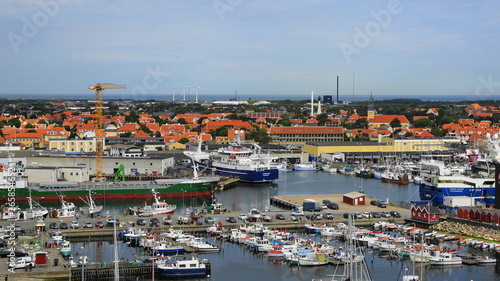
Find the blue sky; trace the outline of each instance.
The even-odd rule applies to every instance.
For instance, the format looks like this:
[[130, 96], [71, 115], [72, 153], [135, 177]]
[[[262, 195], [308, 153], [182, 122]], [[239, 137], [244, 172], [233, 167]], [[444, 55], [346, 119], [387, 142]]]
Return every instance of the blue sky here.
[[[336, 76], [340, 76], [340, 95], [353, 95], [353, 72], [355, 95], [386, 95], [405, 96], [428, 95], [469, 95], [483, 98], [499, 96], [500, 79], [498, 47], [500, 43], [500, 1], [378, 1], [278, 0], [274, 1], [248, 0], [198, 0], [170, 1], [150, 0], [138, 1], [116, 0], [17, 0], [0, 2], [0, 97], [22, 97], [26, 94], [65, 95], [69, 98], [89, 93], [88, 86], [106, 82], [128, 85], [126, 90], [108, 90], [104, 94], [135, 98], [157, 98], [161, 94], [170, 100], [172, 91], [169, 85], [194, 85], [194, 79], [203, 90], [199, 90], [201, 100], [204, 95], [225, 94], [232, 97], [236, 88], [241, 95], [285, 95], [291, 98], [310, 95], [311, 90], [320, 95], [336, 94]], [[178, 100], [182, 92], [179, 86], [175, 93]], [[192, 92], [188, 98], [195, 99]]]

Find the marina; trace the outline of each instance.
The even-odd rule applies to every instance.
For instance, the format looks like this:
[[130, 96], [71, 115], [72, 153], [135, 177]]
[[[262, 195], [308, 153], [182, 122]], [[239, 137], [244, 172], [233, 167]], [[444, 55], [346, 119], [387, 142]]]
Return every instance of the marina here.
[[[378, 207], [369, 204], [365, 206], [348, 206], [341, 202], [342, 194], [356, 190], [364, 192], [369, 199], [375, 198], [396, 202], [387, 206], [387, 210], [396, 209], [405, 217], [409, 216], [409, 210], [399, 207], [397, 203], [411, 200], [411, 196], [418, 197], [416, 191], [418, 187], [412, 184], [403, 187], [397, 184], [385, 183], [375, 179], [354, 177], [317, 171], [284, 172], [276, 183], [256, 185], [240, 183], [234, 188], [217, 192], [213, 195], [231, 212], [217, 214], [204, 214], [223, 222], [223, 226], [231, 228], [238, 226], [225, 221], [225, 218], [247, 212], [251, 209], [268, 210], [265, 214], [275, 218], [277, 214], [285, 214], [286, 221], [263, 222], [269, 228], [286, 229], [290, 232], [316, 240], [321, 241], [321, 235], [304, 233], [307, 221], [290, 221], [293, 208], [280, 208], [272, 204], [270, 198], [278, 198], [286, 201], [295, 206], [299, 206], [306, 198], [321, 202], [324, 198], [339, 203], [339, 210], [330, 210], [335, 218], [325, 225], [331, 225], [347, 221], [342, 214], [347, 212], [381, 211]], [[236, 244], [205, 238], [203, 239], [221, 247], [221, 252], [215, 253], [197, 254], [211, 261], [211, 276], [201, 280], [227, 280], [231, 274], [227, 271], [228, 266], [239, 268], [238, 272], [253, 274], [255, 266], [262, 269], [258, 275], [260, 280], [274, 280], [279, 277], [288, 280], [330, 280], [336, 266], [293, 267], [275, 260], [269, 260], [265, 254], [254, 254]], [[92, 262], [99, 262], [100, 267], [95, 268], [89, 267], [89, 274], [112, 274], [113, 269], [108, 266], [113, 263], [112, 226], [99, 229], [72, 230], [64, 231], [65, 235], [72, 245], [72, 255], [79, 257], [84, 253], [89, 256]], [[470, 280], [492, 280], [487, 278], [495, 275], [493, 266], [480, 266], [473, 270], [458, 266], [437, 268], [426, 266], [422, 268], [427, 276], [442, 276], [446, 278], [471, 274]], [[371, 276], [385, 279], [398, 273], [403, 262], [388, 258], [383, 254], [368, 252], [364, 253]], [[177, 208], [172, 216], [172, 227], [191, 233], [206, 233], [207, 225], [178, 225], [175, 220], [189, 209], [200, 207], [200, 202], [195, 204], [193, 200], [186, 198], [185, 202], [176, 201]], [[118, 242], [120, 259], [134, 261], [142, 249], [128, 246], [122, 242]], [[134, 267], [122, 261], [121, 272], [141, 276], [143, 271], [151, 272], [151, 267], [145, 266]], [[115, 202], [107, 202], [103, 207], [104, 213], [130, 206], [130, 201], [126, 205]], [[61, 268], [64, 273], [63, 257], [52, 254], [46, 267], [51, 272], [54, 268], [54, 260], [58, 258], [59, 262], [56, 268]], [[381, 219], [358, 219], [355, 224], [362, 227], [368, 227]], [[129, 216], [119, 216], [119, 222], [135, 222], [137, 217]], [[315, 182], [315, 194], [308, 193], [304, 186], [312, 185], [308, 182]], [[71, 271], [76, 280], [81, 276], [81, 267]], [[404, 223], [404, 218], [398, 219], [391, 218], [387, 222], [400, 224]], [[162, 225], [156, 229], [160, 233], [168, 230], [171, 227]], [[38, 265], [31, 271], [42, 270], [43, 265]], [[148, 275], [144, 275], [144, 280], [152, 280]], [[47, 224], [52, 221], [61, 221], [56, 219], [48, 219]], [[187, 253], [182, 256], [189, 258], [191, 254]], [[20, 276], [32, 272], [20, 272]], [[101, 218], [91, 219], [93, 223]], [[108, 268], [101, 268], [105, 262]], [[80, 222], [88, 219], [81, 217]], [[306, 215], [315, 213], [306, 211]], [[477, 278], [477, 274], [486, 278]], [[241, 280], [250, 280], [243, 276]], [[126, 230], [120, 226], [119, 231]], [[97, 240], [102, 242], [92, 242]]]

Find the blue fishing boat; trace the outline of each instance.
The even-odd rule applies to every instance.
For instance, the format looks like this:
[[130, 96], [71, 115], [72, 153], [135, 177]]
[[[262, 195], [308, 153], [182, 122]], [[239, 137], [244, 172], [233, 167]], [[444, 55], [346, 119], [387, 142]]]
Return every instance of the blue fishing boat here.
[[165, 277], [174, 278], [189, 278], [204, 277], [210, 274], [210, 264], [208, 260], [200, 260], [193, 257], [192, 259], [188, 260], [173, 260], [175, 261], [168, 260], [163, 264], [158, 265], [158, 270], [161, 275]]

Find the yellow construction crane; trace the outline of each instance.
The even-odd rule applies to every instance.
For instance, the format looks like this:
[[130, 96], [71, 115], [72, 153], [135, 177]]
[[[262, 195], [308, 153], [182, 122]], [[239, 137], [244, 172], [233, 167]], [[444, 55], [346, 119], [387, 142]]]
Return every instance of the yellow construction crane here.
[[90, 86], [89, 89], [96, 91], [95, 108], [96, 116], [96, 163], [95, 180], [102, 180], [102, 164], [104, 145], [104, 133], [102, 127], [102, 112], [103, 106], [102, 91], [106, 89], [125, 89], [127, 85], [117, 85], [110, 83], [99, 83], [94, 86]]

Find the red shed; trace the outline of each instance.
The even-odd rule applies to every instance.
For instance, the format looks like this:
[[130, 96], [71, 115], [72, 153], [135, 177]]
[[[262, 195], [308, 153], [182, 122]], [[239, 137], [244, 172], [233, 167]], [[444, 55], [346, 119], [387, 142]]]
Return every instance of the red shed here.
[[366, 199], [366, 195], [363, 193], [358, 192], [354, 191], [343, 195], [343, 202], [347, 204], [354, 205], [365, 205]]
[[426, 222], [431, 223], [439, 222], [440, 216], [440, 212], [439, 208], [431, 206], [425, 205], [426, 206], [413, 205], [411, 208], [411, 216], [413, 220], [418, 220]]

